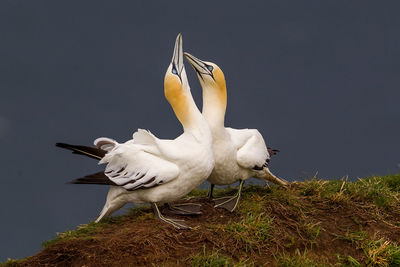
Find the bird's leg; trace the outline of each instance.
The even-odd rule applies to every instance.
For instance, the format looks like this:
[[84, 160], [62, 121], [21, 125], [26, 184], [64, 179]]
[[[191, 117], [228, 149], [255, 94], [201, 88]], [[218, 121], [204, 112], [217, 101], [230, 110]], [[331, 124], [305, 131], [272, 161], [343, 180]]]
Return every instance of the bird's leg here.
[[182, 215], [199, 215], [203, 213], [200, 211], [201, 207], [201, 204], [192, 203], [188, 203], [172, 204], [167, 203], [165, 204], [169, 212], [173, 213], [171, 214]]
[[241, 180], [240, 183], [239, 188], [236, 194], [228, 199], [224, 201], [222, 197], [220, 200], [219, 202], [217, 199], [216, 204], [214, 207], [219, 207], [224, 208], [231, 212], [233, 212], [237, 207], [239, 203], [241, 196], [241, 192], [244, 184], [244, 180]]
[[162, 215], [156, 203], [151, 203], [155, 215], [160, 221], [173, 225], [175, 228], [180, 229], [191, 229], [191, 227], [190, 227], [182, 220], [173, 219], [165, 217]]
[[193, 200], [198, 200], [202, 201], [207, 200], [212, 200], [212, 196], [213, 190], [215, 185], [210, 183], [210, 186], [206, 196], [194, 197], [187, 198]]
[[213, 190], [215, 185], [211, 183], [210, 184], [209, 190], [207, 196], [209, 200], [212, 200], [213, 196]]

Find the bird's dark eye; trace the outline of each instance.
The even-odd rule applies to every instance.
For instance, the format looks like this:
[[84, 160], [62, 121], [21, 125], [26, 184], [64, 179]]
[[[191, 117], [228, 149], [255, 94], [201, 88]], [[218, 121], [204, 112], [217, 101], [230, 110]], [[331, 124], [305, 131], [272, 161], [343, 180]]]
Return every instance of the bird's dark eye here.
[[172, 72], [173, 74], [177, 74], [177, 71], [174, 65], [172, 68]]
[[208, 65], [207, 66], [208, 70], [211, 72], [212, 72], [214, 68], [212, 67], [214, 66]]

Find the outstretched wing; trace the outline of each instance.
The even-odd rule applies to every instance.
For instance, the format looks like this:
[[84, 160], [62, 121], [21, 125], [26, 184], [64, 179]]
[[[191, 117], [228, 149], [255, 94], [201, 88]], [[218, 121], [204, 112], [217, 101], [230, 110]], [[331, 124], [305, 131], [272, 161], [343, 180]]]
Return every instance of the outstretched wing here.
[[270, 157], [267, 147], [262, 136], [257, 129], [240, 129], [226, 128], [231, 137], [232, 142], [237, 149], [237, 161], [239, 165], [245, 168], [253, 169], [257, 170], [261, 170], [268, 165]]
[[161, 153], [157, 153], [157, 148], [155, 144], [150, 144], [150, 142], [146, 142], [146, 144], [139, 144], [129, 141], [123, 144], [116, 144], [112, 150], [108, 152], [105, 156], [99, 163], [107, 163], [107, 166], [104, 172], [109, 179], [117, 185], [121, 186], [128, 190], [134, 190], [142, 188], [148, 188], [167, 183], [179, 176], [180, 171], [178, 166], [162, 157]]

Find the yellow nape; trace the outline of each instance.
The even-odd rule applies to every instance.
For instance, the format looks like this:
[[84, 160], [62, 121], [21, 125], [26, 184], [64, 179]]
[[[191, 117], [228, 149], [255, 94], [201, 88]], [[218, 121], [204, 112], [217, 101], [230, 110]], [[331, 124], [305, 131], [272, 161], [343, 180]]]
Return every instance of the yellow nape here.
[[164, 82], [164, 90], [165, 96], [168, 101], [172, 107], [176, 116], [183, 126], [184, 125], [189, 122], [189, 112], [188, 107], [189, 109], [189, 104], [186, 96], [183, 90], [182, 85], [178, 77], [174, 75], [166, 74]]
[[220, 100], [222, 105], [225, 106], [226, 106], [227, 102], [227, 95], [226, 84], [224, 75], [222, 71], [219, 67], [215, 65], [215, 67], [213, 71], [214, 78], [217, 85], [218, 86], [217, 91], [218, 97]]

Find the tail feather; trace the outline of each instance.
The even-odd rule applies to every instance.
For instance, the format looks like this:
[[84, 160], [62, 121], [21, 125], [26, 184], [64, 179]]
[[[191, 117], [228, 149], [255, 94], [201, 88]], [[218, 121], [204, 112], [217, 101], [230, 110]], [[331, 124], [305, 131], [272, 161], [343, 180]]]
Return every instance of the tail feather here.
[[72, 151], [72, 153], [77, 154], [83, 155], [96, 159], [100, 160], [104, 157], [107, 152], [107, 151], [104, 150], [99, 148], [86, 146], [76, 145], [72, 145], [64, 143], [56, 143], [56, 146], [62, 148], [67, 149]]
[[268, 147], [267, 149], [270, 156], [276, 155], [279, 151], [280, 153], [280, 150], [274, 149]]
[[96, 173], [84, 176], [85, 177], [78, 178], [67, 183], [72, 184], [89, 184], [108, 185], [117, 185], [109, 179], [104, 173], [103, 171]]

